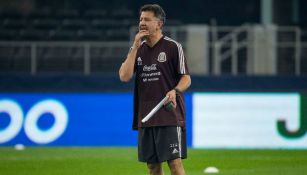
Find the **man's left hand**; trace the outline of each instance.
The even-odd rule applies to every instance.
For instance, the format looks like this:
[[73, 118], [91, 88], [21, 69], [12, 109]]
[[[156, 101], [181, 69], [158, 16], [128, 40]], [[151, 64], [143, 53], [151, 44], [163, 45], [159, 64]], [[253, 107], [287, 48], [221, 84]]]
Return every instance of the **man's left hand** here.
[[169, 97], [167, 101], [164, 103], [166, 104], [170, 102], [172, 102], [174, 106], [175, 109], [177, 105], [176, 100], [176, 91], [173, 89], [167, 93], [167, 94], [165, 95]]

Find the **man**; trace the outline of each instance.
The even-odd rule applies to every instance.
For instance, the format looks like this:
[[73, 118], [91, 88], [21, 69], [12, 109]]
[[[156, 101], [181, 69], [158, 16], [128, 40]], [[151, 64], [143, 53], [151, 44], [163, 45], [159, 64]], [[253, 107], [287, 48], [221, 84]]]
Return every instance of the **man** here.
[[[191, 80], [188, 74], [188, 70], [182, 47], [179, 43], [167, 37], [162, 35], [162, 28], [165, 23], [165, 14], [162, 8], [156, 4], [149, 4], [141, 7], [140, 12], [139, 31], [136, 35], [126, 59], [121, 66], [119, 71], [120, 81], [127, 82], [133, 77], [134, 71], [136, 74], [135, 80], [134, 101], [134, 112], [133, 129], [138, 129], [138, 153], [139, 161], [146, 162], [150, 175], [163, 175], [162, 162], [167, 161], [169, 167], [172, 175], [184, 175], [185, 173], [181, 160], [187, 157], [186, 136], [185, 124], [186, 125], [183, 92], [190, 86]], [[166, 108], [162, 108], [150, 119], [144, 123], [140, 122], [165, 96], [169, 97], [166, 104], [172, 103], [172, 109]]]

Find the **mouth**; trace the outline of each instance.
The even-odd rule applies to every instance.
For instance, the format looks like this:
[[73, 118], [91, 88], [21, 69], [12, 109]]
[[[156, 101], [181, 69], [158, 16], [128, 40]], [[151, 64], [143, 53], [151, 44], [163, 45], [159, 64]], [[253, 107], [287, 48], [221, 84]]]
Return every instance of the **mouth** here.
[[146, 26], [141, 26], [140, 25], [139, 30], [148, 30]]

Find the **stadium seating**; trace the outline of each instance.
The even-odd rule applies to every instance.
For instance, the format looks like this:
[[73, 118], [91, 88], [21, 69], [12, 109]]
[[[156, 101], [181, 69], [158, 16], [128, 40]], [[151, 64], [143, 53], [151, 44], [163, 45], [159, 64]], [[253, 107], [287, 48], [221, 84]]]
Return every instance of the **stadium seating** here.
[[[138, 16], [137, 11], [142, 2], [136, 2], [129, 4], [121, 0], [108, 3], [108, 2], [95, 0], [92, 2], [73, 1], [69, 0], [63, 4], [58, 1], [53, 3], [45, 2], [39, 2], [33, 9], [26, 11], [0, 8], [0, 70], [2, 73], [7, 72], [24, 72], [31, 73], [31, 71], [38, 72], [85, 72], [85, 55], [88, 53], [90, 61], [90, 72], [100, 73], [101, 72], [116, 72], [124, 56], [127, 52], [131, 39], [130, 32], [137, 32], [133, 30], [138, 23]], [[210, 29], [210, 23], [218, 26], [216, 27], [227, 26], [238, 27], [244, 23], [248, 22], [252, 27], [255, 23], [259, 23], [259, 2], [240, 0], [234, 5], [230, 2], [217, 3], [213, 1], [202, 1], [192, 0], [191, 2], [173, 6], [173, 3], [164, 1], [162, 4], [167, 11], [167, 25], [164, 29], [164, 34], [177, 40], [185, 46], [187, 35], [187, 31], [176, 30], [184, 24], [195, 24], [208, 25]], [[297, 68], [295, 54], [298, 53], [294, 44], [288, 48], [277, 47], [278, 61], [276, 67], [279, 74], [294, 74]], [[247, 47], [238, 51], [238, 73], [244, 74], [248, 71], [246, 67], [248, 61], [247, 56]], [[300, 49], [300, 57], [301, 73], [307, 73], [306, 54], [306, 48], [305, 46]], [[278, 38], [280, 42], [290, 42], [294, 43], [296, 38], [293, 33], [278, 33]], [[228, 74], [231, 73], [231, 57], [224, 59], [221, 64], [222, 73]], [[98, 46], [90, 45], [89, 52], [86, 52], [86, 43], [90, 43], [105, 42], [112, 43], [118, 41], [126, 43], [120, 46], [111, 44], [103, 46]], [[212, 67], [214, 55], [213, 51], [213, 35], [209, 37], [210, 47], [209, 51], [210, 71], [214, 72]], [[230, 34], [232, 29], [224, 32], [220, 30], [217, 39]], [[307, 34], [302, 30], [301, 41], [307, 41]], [[237, 36], [238, 42], [243, 38], [247, 38], [247, 33]], [[223, 46], [222, 51], [227, 50], [231, 50], [231, 44]], [[66, 46], [58, 46], [57, 43], [65, 42]], [[6, 42], [14, 43], [14, 45], [6, 46]], [[54, 43], [50, 45], [40, 44], [50, 42]], [[32, 58], [38, 64], [31, 64]], [[174, 27], [170, 30], [165, 29], [170, 26]], [[181, 12], [186, 9], [185, 13]]]
[[98, 10], [89, 9], [81, 14], [76, 10], [59, 10], [52, 13], [50, 11], [46, 12], [45, 10], [39, 11], [38, 10], [25, 16], [16, 12], [17, 13], [6, 12], [0, 13], [0, 40], [9, 40], [13, 41], [20, 40], [42, 41], [63, 40], [78, 40], [82, 41], [86, 40], [95, 41], [103, 41], [126, 40], [130, 39], [128, 30], [130, 26], [136, 25], [136, 21], [133, 12], [127, 9], [123, 11], [119, 10], [116, 10], [108, 12], [102, 9]]

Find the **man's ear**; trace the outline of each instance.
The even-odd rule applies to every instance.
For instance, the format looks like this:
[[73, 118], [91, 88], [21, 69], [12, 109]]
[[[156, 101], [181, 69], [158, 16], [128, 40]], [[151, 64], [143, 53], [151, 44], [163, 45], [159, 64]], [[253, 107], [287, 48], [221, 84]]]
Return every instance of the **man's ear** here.
[[160, 28], [161, 30], [163, 26], [163, 22], [162, 21], [158, 21], [160, 22], [158, 23]]

